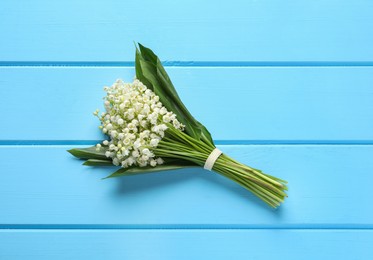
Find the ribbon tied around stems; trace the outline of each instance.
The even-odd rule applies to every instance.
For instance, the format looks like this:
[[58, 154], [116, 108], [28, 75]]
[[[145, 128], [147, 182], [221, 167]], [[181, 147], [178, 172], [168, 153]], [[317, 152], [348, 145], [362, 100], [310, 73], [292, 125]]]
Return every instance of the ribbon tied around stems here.
[[215, 148], [210, 154], [206, 160], [206, 161], [204, 165], [204, 169], [211, 171], [216, 161], [222, 153], [223, 152], [218, 149], [219, 148]]

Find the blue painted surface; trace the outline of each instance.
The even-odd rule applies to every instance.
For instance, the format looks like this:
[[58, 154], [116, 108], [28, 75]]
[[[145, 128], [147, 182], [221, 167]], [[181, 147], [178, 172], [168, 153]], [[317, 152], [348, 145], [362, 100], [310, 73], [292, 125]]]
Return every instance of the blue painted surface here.
[[[216, 259], [274, 259], [373, 259], [371, 250], [373, 221], [370, 191], [373, 175], [373, 18], [373, 2], [367, 0], [345, 1], [239, 1], [157, 1], [74, 1], [48, 2], [40, 0], [24, 1], [0, 1], [0, 109], [2, 113], [0, 134], [0, 259], [205, 259], [209, 257]], [[64, 151], [69, 148], [93, 143], [101, 138], [92, 111], [101, 106], [102, 88], [120, 78], [132, 80], [134, 51], [132, 40], [141, 42], [155, 50], [163, 60], [182, 98], [193, 114], [208, 127], [222, 150], [241, 161], [289, 181], [289, 199], [277, 210], [271, 210], [242, 188], [218, 175], [198, 169], [159, 173], [101, 181], [111, 170], [86, 168]]]
[[[4, 228], [29, 226], [36, 227], [61, 228], [65, 227], [76, 228], [80, 225], [84, 228], [134, 228], [138, 227], [173, 228], [206, 227], [215, 228], [373, 228], [373, 208], [361, 205], [369, 205], [371, 199], [367, 194], [373, 179], [373, 163], [371, 159], [373, 152], [373, 145], [221, 145], [220, 149], [231, 156], [243, 162], [285, 179], [292, 183], [286, 203], [274, 212], [241, 187], [217, 174], [198, 169], [148, 174], [116, 179], [100, 180], [114, 169], [97, 169], [81, 166], [82, 162], [73, 158], [64, 152], [72, 146], [3, 146], [0, 150], [0, 158], [4, 159], [3, 167], [5, 174], [0, 175], [1, 204], [0, 221]], [[22, 163], [17, 163], [20, 154], [28, 154], [27, 158], [22, 159]]]
[[220, 260], [227, 259], [289, 259], [293, 260], [304, 259], [370, 259], [371, 254], [370, 247], [373, 236], [372, 230], [301, 230], [136, 230], [86, 230], [82, 231], [70, 230], [54, 231], [40, 230], [1, 231], [0, 236], [4, 237], [4, 242], [0, 244], [0, 258], [5, 259], [40, 259], [44, 260], [55, 259], [136, 259], [183, 259], [205, 259], [209, 257]]
[[146, 44], [161, 54], [164, 60], [181, 61], [280, 61], [295, 61], [299, 62], [310, 61], [373, 61], [372, 15], [373, 11], [373, 2], [369, 0], [321, 0], [313, 1], [241, 0], [221, 1], [217, 4], [214, 0], [201, 1], [197, 0], [181, 1], [164, 0], [160, 1], [145, 0], [140, 3], [136, 1], [103, 1], [99, 0], [83, 1], [67, 0], [63, 1], [25, 0], [20, 1], [2, 0], [0, 10], [1, 18], [0, 33], [2, 37], [0, 59], [7, 61], [133, 61], [133, 40]]
[[[373, 67], [202, 67], [170, 67], [168, 69], [181, 97], [194, 116], [206, 125], [216, 140], [252, 140], [260, 141], [271, 140], [287, 142], [292, 141], [358, 141], [373, 141], [373, 93]], [[118, 77], [130, 82], [134, 74], [134, 68], [78, 67], [1, 67], [0, 77], [4, 87], [0, 89], [0, 111], [9, 111], [3, 115], [3, 120], [14, 127], [4, 127], [0, 133], [0, 140], [99, 140], [104, 137], [97, 131], [98, 121], [92, 114], [95, 109], [102, 107], [103, 85], [111, 85]], [[22, 121], [19, 115], [23, 115]]]

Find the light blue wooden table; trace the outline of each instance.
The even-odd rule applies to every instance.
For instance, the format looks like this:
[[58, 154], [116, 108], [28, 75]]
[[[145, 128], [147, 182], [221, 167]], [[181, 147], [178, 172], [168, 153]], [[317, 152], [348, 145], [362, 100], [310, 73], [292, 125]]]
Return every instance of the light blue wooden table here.
[[[373, 181], [373, 2], [368, 0], [280, 1], [269, 0], [255, 1], [84, 1], [1, 0], [0, 5], [0, 200], [0, 259], [277, 259], [372, 259], [373, 227], [372, 185]], [[97, 129], [98, 121], [91, 115], [94, 110], [102, 107], [103, 86], [112, 84], [118, 77], [130, 82], [134, 75], [134, 40], [151, 47], [161, 57], [183, 100], [192, 113], [210, 130], [220, 149], [241, 161], [289, 181], [289, 199], [277, 210], [271, 210], [242, 188], [218, 175], [199, 169], [157, 173], [116, 179], [100, 180], [113, 170], [85, 167], [65, 151], [70, 148], [94, 144], [103, 138]]]

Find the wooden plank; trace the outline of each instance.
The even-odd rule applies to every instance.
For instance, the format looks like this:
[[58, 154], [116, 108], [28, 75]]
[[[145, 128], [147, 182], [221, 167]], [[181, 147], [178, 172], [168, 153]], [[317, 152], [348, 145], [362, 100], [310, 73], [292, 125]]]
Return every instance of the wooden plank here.
[[132, 40], [139, 41], [155, 49], [164, 60], [183, 61], [257, 61], [261, 62], [284, 61], [304, 62], [309, 61], [339, 62], [358, 61], [373, 61], [373, 4], [370, 0], [286, 1], [248, 1], [240, 0], [216, 2], [211, 0], [202, 2], [196, 0], [179, 2], [168, 0], [160, 2], [148, 0], [139, 5], [137, 1], [78, 1], [69, 0], [56, 2], [52, 1], [47, 3], [43, 0], [21, 1], [3, 0], [0, 4], [0, 34], [2, 39], [0, 43], [0, 61], [133, 61], [134, 51]]
[[289, 198], [278, 210], [273, 211], [241, 187], [219, 175], [199, 169], [157, 173], [105, 180], [100, 180], [114, 169], [92, 168], [81, 166], [81, 161], [76, 160], [65, 151], [71, 146], [1, 146], [0, 153], [2, 164], [0, 179], [0, 223], [3, 228], [12, 227], [73, 227], [81, 225], [88, 227], [131, 228], [156, 227], [213, 227], [234, 228], [238, 227], [271, 228], [308, 228], [317, 227], [340, 228], [373, 228], [373, 208], [369, 206], [371, 199], [367, 194], [373, 181], [373, 160], [373, 145], [228, 145], [218, 147], [236, 159], [289, 181]]
[[[206, 125], [213, 135], [215, 140], [251, 140], [255, 141], [272, 140], [286, 142], [332, 140], [330, 141], [347, 140], [360, 142], [373, 140], [373, 95], [372, 89], [373, 75], [373, 67], [281, 67], [187, 68], [173, 67], [168, 70], [183, 100], [194, 116]], [[132, 80], [134, 73], [133, 68], [123, 67], [110, 68], [104, 67], [7, 67], [0, 68], [0, 110], [3, 111], [2, 120], [5, 124], [0, 131], [0, 140], [99, 140], [104, 138], [97, 129], [98, 121], [91, 112], [102, 107], [103, 86], [112, 84], [117, 78]]]
[[0, 259], [57, 259], [154, 259], [204, 259], [208, 258], [217, 259], [272, 259], [281, 257], [281, 259], [308, 259], [371, 259], [373, 254], [370, 246], [373, 242], [373, 230], [367, 230], [21, 230], [17, 231], [11, 230], [0, 230]]

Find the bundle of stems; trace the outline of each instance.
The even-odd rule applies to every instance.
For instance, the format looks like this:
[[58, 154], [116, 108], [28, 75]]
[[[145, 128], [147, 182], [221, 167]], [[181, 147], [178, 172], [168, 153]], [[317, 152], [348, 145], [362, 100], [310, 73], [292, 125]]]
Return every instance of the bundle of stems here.
[[[265, 203], [274, 208], [278, 207], [284, 200], [287, 196], [285, 192], [287, 189], [286, 181], [264, 173], [257, 169], [252, 168], [235, 160], [223, 153], [218, 158], [214, 164], [212, 170], [234, 181], [248, 190], [264, 201]], [[155, 151], [156, 155], [163, 158], [178, 159], [192, 162], [197, 165], [203, 167], [208, 157], [215, 148], [213, 144], [197, 140], [181, 131], [171, 126], [173, 125], [168, 125], [166, 135], [161, 141]]]

